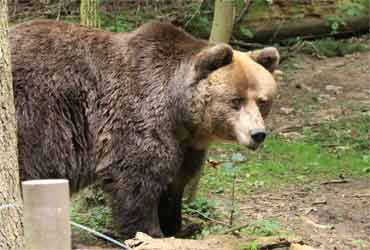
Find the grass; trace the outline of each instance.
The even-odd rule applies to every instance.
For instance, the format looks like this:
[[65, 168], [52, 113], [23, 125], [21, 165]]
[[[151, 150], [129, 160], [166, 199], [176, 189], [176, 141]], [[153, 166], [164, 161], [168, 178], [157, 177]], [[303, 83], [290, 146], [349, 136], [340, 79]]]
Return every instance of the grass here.
[[302, 138], [294, 140], [289, 140], [277, 135], [270, 136], [265, 143], [263, 149], [258, 152], [250, 152], [240, 145], [232, 144], [223, 144], [213, 145], [210, 151], [210, 157], [213, 161], [220, 162], [220, 166], [216, 169], [205, 167], [205, 176], [201, 179], [200, 194], [230, 192], [232, 185], [232, 177], [228, 171], [226, 163], [231, 161], [232, 155], [238, 152], [247, 158], [246, 162], [236, 163], [236, 192], [241, 193], [248, 193], [256, 188], [277, 189], [286, 185], [315, 182], [325, 179], [338, 177], [339, 174], [350, 177], [370, 176], [370, 160], [368, 140], [368, 126], [370, 119], [368, 115], [326, 123], [316, 128], [302, 127]]
[[[93, 229], [99, 232], [104, 232], [108, 230], [113, 231], [113, 225], [110, 207], [106, 205], [103, 192], [98, 188], [93, 186], [87, 188], [76, 195], [72, 198], [72, 205], [70, 209], [70, 216], [72, 221], [83, 225]], [[88, 241], [92, 240], [89, 234], [79, 229], [73, 228], [73, 234], [77, 236], [81, 239]]]
[[[217, 204], [216, 214], [214, 205], [210, 211], [203, 211], [211, 206], [203, 203], [199, 208], [205, 213], [223, 221], [227, 221], [231, 210], [234, 209], [236, 220], [240, 222], [243, 215], [239, 214], [238, 202], [230, 209], [231, 195], [234, 175], [235, 175], [235, 186], [236, 200], [240, 202], [245, 200], [245, 195], [256, 190], [276, 191], [290, 185], [299, 185], [315, 183], [330, 179], [337, 179], [339, 175], [351, 178], [370, 177], [369, 128], [370, 118], [368, 114], [353, 118], [346, 118], [336, 121], [324, 123], [316, 128], [304, 127], [299, 131], [303, 134], [299, 139], [289, 140], [277, 135], [270, 136], [265, 143], [263, 148], [257, 152], [249, 152], [242, 146], [235, 144], [217, 144], [212, 146], [209, 153], [209, 158], [214, 164], [219, 163], [216, 169], [206, 166], [204, 175], [201, 180], [198, 195], [202, 201], [206, 201], [210, 204]], [[276, 219], [250, 221], [249, 227], [244, 228], [241, 233], [251, 236], [273, 236], [284, 234], [292, 236], [292, 232], [283, 231]], [[225, 226], [219, 225], [207, 225], [197, 237], [218, 233], [225, 231]], [[185, 209], [185, 213], [190, 212]]]

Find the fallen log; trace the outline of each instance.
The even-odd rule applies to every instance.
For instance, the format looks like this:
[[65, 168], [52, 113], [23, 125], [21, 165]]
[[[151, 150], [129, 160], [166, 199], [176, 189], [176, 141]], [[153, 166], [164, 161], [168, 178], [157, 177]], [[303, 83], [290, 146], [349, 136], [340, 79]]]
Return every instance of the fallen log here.
[[143, 233], [138, 232], [134, 238], [124, 242], [133, 249], [131, 250], [210, 250], [208, 249], [217, 250], [232, 250], [249, 249], [250, 246], [255, 246], [259, 250], [279, 248], [282, 247], [288, 247], [294, 244], [301, 243], [301, 239], [294, 237], [269, 237], [247, 238], [236, 238], [232, 236], [227, 236], [223, 235], [217, 236], [212, 236], [202, 240], [181, 239], [171, 238], [155, 239]]
[[254, 37], [243, 36], [240, 32], [236, 35], [237, 39], [246, 42], [257, 42], [265, 44], [269, 44], [293, 37], [299, 37], [303, 39], [310, 39], [319, 38], [327, 36], [346, 37], [355, 34], [359, 34], [368, 32], [370, 27], [368, 15], [363, 15], [346, 19], [345, 24], [340, 27], [334, 35], [331, 28], [325, 18], [315, 17], [306, 17], [298, 21], [286, 20], [287, 21], [278, 20], [273, 23], [268, 22], [266, 23], [261, 22], [257, 28], [250, 27]]
[[294, 243], [292, 244], [291, 245], [289, 250], [318, 250], [318, 249], [310, 247], [311, 246], [303, 245]]

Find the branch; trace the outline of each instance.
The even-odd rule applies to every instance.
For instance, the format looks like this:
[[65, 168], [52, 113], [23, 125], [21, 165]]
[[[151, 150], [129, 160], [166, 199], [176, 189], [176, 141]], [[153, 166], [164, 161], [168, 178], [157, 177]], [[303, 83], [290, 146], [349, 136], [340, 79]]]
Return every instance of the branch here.
[[238, 46], [246, 49], [261, 49], [267, 46], [259, 43], [252, 43], [240, 41], [240, 40], [233, 39], [230, 41], [230, 45], [234, 46]]
[[251, 223], [248, 223], [238, 226], [232, 228], [224, 231], [219, 234], [224, 235], [237, 231], [238, 231], [249, 226], [250, 224]]
[[198, 214], [205, 219], [206, 219], [217, 224], [219, 224], [224, 226], [228, 226], [230, 225], [226, 223], [212, 218], [197, 210], [189, 208], [186, 209], [192, 212], [194, 212]]
[[326, 181], [321, 183], [321, 185], [337, 184], [346, 183], [348, 183], [348, 180], [344, 179], [340, 179], [336, 180], [332, 180]]
[[240, 13], [240, 14], [236, 19], [234, 23], [234, 27], [240, 26], [239, 25], [246, 15], [247, 14], [252, 1], [253, 0], [245, 0], [245, 4], [243, 8]]

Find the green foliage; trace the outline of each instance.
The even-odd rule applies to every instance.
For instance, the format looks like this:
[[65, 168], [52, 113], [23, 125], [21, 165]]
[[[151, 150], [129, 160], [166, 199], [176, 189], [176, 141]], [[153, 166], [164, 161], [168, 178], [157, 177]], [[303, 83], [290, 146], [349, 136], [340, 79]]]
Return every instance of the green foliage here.
[[79, 213], [75, 207], [71, 207], [71, 220], [75, 222], [89, 227], [101, 232], [107, 229], [108, 228], [112, 227], [112, 222], [111, 211], [108, 207], [104, 206], [96, 206], [89, 209], [84, 213]]
[[210, 200], [203, 197], [197, 197], [195, 200], [189, 203], [184, 203], [182, 208], [184, 213], [202, 218], [205, 216], [210, 218], [215, 217], [215, 211], [216, 205], [217, 205], [215, 201]]
[[243, 37], [250, 38], [250, 39], [254, 37], [254, 35], [253, 31], [252, 31], [249, 29], [244, 27], [240, 27], [240, 32]]
[[322, 125], [314, 130], [310, 128], [306, 128], [304, 132], [305, 133], [304, 142], [309, 143], [315, 144], [321, 147], [325, 147], [327, 145], [337, 145], [348, 148], [348, 150], [351, 150], [355, 152], [365, 152], [369, 150], [368, 137], [370, 119], [370, 115], [364, 115], [359, 117], [350, 119], [343, 119], [336, 122], [323, 123]]
[[113, 227], [111, 212], [110, 208], [105, 204], [105, 199], [104, 194], [101, 189], [97, 186], [93, 186], [85, 189], [76, 195], [72, 200], [72, 204], [70, 214], [71, 220], [75, 222], [92, 228], [100, 232]]
[[246, 229], [242, 230], [249, 235], [260, 236], [269, 236], [278, 235], [281, 229], [281, 227], [279, 223], [275, 221], [267, 220], [255, 220], [257, 221], [253, 221]]
[[64, 17], [63, 21], [67, 22], [68, 23], [75, 24], [79, 24], [80, 22], [80, 17], [78, 16], [68, 16]]
[[270, 3], [271, 5], [271, 1], [267, 0], [255, 0], [251, 2], [253, 3], [252, 4], [251, 7], [252, 11], [266, 11], [266, 7], [267, 8]]
[[217, 234], [225, 230], [225, 227], [221, 225], [206, 225], [202, 230], [199, 236], [198, 234], [195, 238], [202, 238], [212, 234]]
[[234, 0], [234, 4], [235, 8], [237, 14], [235, 15], [239, 15], [239, 13], [243, 8], [245, 5], [245, 1], [243, 0]]
[[344, 26], [346, 23], [343, 17], [342, 16], [332, 15], [331, 16], [327, 16], [325, 19], [329, 26], [330, 26], [332, 34], [333, 33], [337, 33], [340, 27]]
[[361, 240], [354, 240], [353, 239], [352, 244], [356, 246], [356, 250], [363, 250], [364, 248], [364, 242]]
[[329, 37], [324, 39], [316, 40], [304, 47], [303, 52], [310, 54], [318, 54], [319, 56], [332, 57], [339, 56], [343, 56], [347, 54], [351, 54], [357, 52], [361, 52], [370, 51], [370, 46], [366, 44], [353, 41], [349, 40], [338, 40]]
[[212, 26], [213, 12], [213, 5], [208, 5], [200, 3], [197, 3], [193, 1], [186, 1], [184, 8], [184, 13], [178, 17], [178, 21], [185, 29], [193, 34], [207, 39], [211, 31]]
[[368, 7], [370, 3], [370, 1], [368, 0], [352, 0], [352, 1], [343, 5], [339, 7], [336, 15], [332, 15], [325, 17], [326, 21], [334, 34], [338, 32], [339, 28], [345, 25], [348, 18], [358, 16], [366, 13], [366, 10], [368, 13]]
[[[314, 129], [307, 127], [302, 131], [303, 137], [292, 141], [273, 134], [267, 138], [263, 150], [256, 152], [247, 151], [244, 147], [236, 144], [220, 144], [212, 146], [210, 152], [213, 161], [228, 162], [232, 154], [238, 152], [243, 155], [248, 154], [248, 161], [235, 163], [236, 187], [236, 193], [240, 194], [247, 193], [257, 188], [272, 188], [297, 183], [304, 183], [337, 177], [340, 173], [346, 176], [370, 176], [369, 163], [368, 133], [369, 115], [354, 118], [344, 118], [338, 121], [325, 123]], [[231, 193], [233, 178], [230, 174], [230, 165], [221, 164], [217, 169], [206, 167], [204, 176], [201, 180], [200, 189], [200, 194], [219, 193]]]
[[366, 9], [367, 6], [369, 6], [369, 1], [357, 0], [352, 0], [352, 2], [346, 4], [339, 7], [339, 9], [343, 16], [348, 17], [354, 17], [363, 14]]
[[256, 242], [252, 242], [250, 246], [249, 245], [249, 250], [258, 250], [257, 247], [257, 246]]
[[101, 19], [101, 27], [106, 30], [108, 31], [115, 32], [127, 32], [132, 30], [133, 28], [127, 21], [125, 17], [122, 15], [112, 16], [114, 17], [105, 15], [104, 17], [102, 14]]

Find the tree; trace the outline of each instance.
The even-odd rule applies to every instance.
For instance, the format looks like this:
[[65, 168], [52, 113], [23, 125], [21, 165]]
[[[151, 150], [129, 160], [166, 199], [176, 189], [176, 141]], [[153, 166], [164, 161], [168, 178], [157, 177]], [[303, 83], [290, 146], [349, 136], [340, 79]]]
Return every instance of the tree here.
[[[233, 29], [236, 9], [236, 5], [235, 0], [215, 0], [215, 9], [214, 16], [210, 38], [210, 43], [229, 43]], [[204, 170], [204, 165], [201, 169], [197, 174], [197, 175], [192, 178], [189, 183], [185, 186], [184, 196], [187, 202], [191, 202], [195, 199], [200, 179]]]
[[80, 11], [80, 23], [87, 26], [92, 27], [99, 27], [100, 25], [99, 10], [98, 12], [99, 2], [98, 0], [81, 0]]
[[10, 50], [8, 38], [8, 27], [7, 0], [0, 0], [0, 203], [3, 207], [0, 211], [0, 249], [5, 250], [16, 250], [23, 249], [21, 214], [20, 208], [16, 206], [4, 207], [7, 204], [19, 204], [21, 200], [20, 194], [19, 175], [17, 152], [17, 141], [16, 128], [15, 111], [10, 60]]
[[211, 33], [210, 38], [210, 42], [215, 43], [229, 43], [230, 39], [233, 29], [234, 22], [236, 10], [236, 5], [235, 0], [215, 0], [215, 8], [213, 21]]

